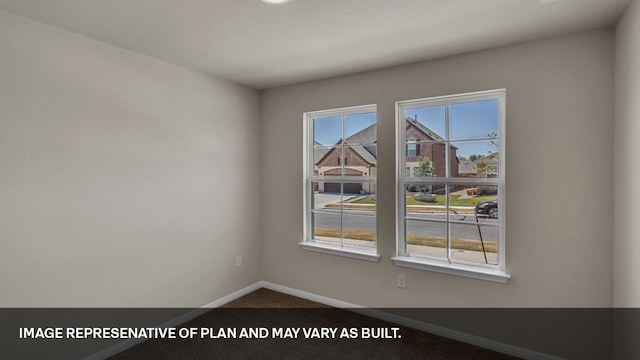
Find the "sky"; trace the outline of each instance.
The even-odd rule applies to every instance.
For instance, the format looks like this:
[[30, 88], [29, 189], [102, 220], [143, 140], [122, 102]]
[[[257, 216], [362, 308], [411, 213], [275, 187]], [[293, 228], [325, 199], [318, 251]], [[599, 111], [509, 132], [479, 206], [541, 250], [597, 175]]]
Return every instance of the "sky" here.
[[[481, 155], [485, 155], [489, 152], [495, 152], [499, 149], [489, 141], [455, 142], [455, 140], [462, 140], [476, 138], [488, 138], [492, 134], [498, 134], [498, 113], [499, 109], [497, 100], [490, 100], [486, 101], [481, 101], [455, 104], [450, 106], [450, 137], [454, 146], [458, 147], [457, 155], [468, 158], [471, 154]], [[446, 138], [446, 129], [445, 106], [424, 107], [405, 110], [405, 116], [413, 118], [417, 117], [419, 122], [427, 127], [443, 138]]]
[[[498, 100], [488, 100], [450, 105], [450, 138], [454, 146], [458, 147], [458, 156], [468, 157], [473, 154], [484, 155], [498, 150], [496, 145], [490, 141], [457, 142], [454, 140], [460, 140], [476, 138], [487, 138], [494, 134], [498, 134]], [[445, 105], [440, 106], [412, 108], [406, 110], [405, 116], [413, 118], [417, 117], [418, 121], [442, 137], [446, 137], [446, 128]], [[335, 117], [319, 118], [314, 120], [314, 140], [325, 146], [333, 145], [340, 141], [342, 134], [342, 117]], [[345, 116], [344, 127], [346, 138], [376, 123], [376, 113], [366, 113], [354, 115]]]
[[[315, 119], [314, 124], [314, 140], [325, 146], [334, 145], [339, 142], [342, 137], [342, 119], [341, 115], [336, 117], [328, 117]], [[376, 113], [364, 113], [345, 116], [345, 139], [360, 131], [376, 123]]]

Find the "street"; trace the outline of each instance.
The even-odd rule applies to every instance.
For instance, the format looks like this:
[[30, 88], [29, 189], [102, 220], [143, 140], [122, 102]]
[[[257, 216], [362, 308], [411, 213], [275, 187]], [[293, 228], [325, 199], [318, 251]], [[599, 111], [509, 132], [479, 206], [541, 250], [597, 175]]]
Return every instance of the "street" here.
[[[484, 241], [491, 242], [496, 242], [498, 237], [497, 219], [479, 218], [476, 224], [476, 217], [472, 214], [457, 214], [450, 213], [450, 221], [457, 221], [451, 224], [451, 237], [459, 239], [480, 240], [480, 231]], [[430, 219], [445, 220], [447, 215], [443, 212], [430, 213], [420, 212], [411, 212], [407, 215], [412, 218], [425, 220], [407, 220], [407, 233], [410, 235], [418, 235], [434, 237], [446, 237], [446, 223], [431, 221], [423, 221]], [[375, 231], [375, 218], [372, 211], [352, 210], [345, 210], [343, 230]], [[340, 229], [340, 215], [339, 210], [332, 213], [314, 213], [316, 228], [331, 229]]]

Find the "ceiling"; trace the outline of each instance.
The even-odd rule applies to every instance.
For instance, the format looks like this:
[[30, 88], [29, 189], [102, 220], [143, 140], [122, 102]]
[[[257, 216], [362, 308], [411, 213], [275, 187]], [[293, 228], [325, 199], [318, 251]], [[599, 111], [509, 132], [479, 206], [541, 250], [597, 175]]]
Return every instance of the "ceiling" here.
[[268, 5], [258, 0], [0, 0], [0, 9], [134, 51], [259, 89], [369, 70], [515, 43], [545, 37], [612, 25], [620, 16], [630, 0], [296, 0], [284, 5]]

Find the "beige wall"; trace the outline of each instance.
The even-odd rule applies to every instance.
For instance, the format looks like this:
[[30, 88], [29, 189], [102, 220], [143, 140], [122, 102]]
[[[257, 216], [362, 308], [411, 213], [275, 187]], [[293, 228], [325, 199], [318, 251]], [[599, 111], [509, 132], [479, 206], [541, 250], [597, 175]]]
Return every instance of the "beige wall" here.
[[640, 168], [638, 164], [638, 154], [640, 154], [640, 3], [636, 0], [630, 5], [616, 28], [615, 93], [615, 203], [614, 262], [614, 307], [640, 307], [640, 221]]
[[[264, 279], [298, 289], [365, 306], [407, 307], [508, 306], [597, 307], [612, 306], [613, 158], [613, 34], [608, 31], [592, 31], [578, 34], [387, 69], [264, 91], [262, 101], [262, 227]], [[395, 101], [492, 89], [507, 88], [506, 215], [507, 270], [513, 277], [506, 285], [430, 272], [394, 267], [389, 259], [395, 252], [395, 125]], [[303, 239], [302, 112], [358, 105], [377, 104], [379, 113], [378, 138], [378, 231], [380, 262], [374, 263], [301, 250], [297, 243]], [[406, 290], [395, 287], [397, 273], [406, 273]]]
[[[199, 73], [34, 22], [0, 11], [0, 216], [0, 306], [201, 306], [259, 280], [260, 246], [257, 235], [259, 188], [259, 100], [258, 93]], [[244, 267], [235, 269], [235, 254], [244, 254]]]

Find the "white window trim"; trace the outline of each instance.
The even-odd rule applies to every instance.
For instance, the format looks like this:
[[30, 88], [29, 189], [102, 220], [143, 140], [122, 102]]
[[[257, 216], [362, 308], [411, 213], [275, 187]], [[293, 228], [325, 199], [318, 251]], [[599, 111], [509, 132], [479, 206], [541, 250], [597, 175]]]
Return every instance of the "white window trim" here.
[[[361, 250], [356, 248], [340, 246], [333, 246], [327, 243], [319, 243], [314, 240], [312, 234], [312, 194], [310, 190], [312, 180], [316, 182], [336, 181], [341, 182], [353, 182], [353, 179], [346, 176], [328, 176], [313, 175], [310, 171], [314, 162], [313, 155], [314, 157], [313, 146], [314, 142], [312, 129], [313, 127], [313, 118], [352, 115], [370, 112], [375, 112], [377, 115], [377, 104], [371, 104], [359, 106], [318, 111], [304, 112], [303, 117], [303, 181], [304, 237], [304, 241], [299, 243], [302, 249], [317, 252], [376, 262], [380, 261], [380, 256], [377, 252], [377, 237], [376, 240], [376, 247], [369, 250]], [[363, 176], [358, 178], [359, 181], [374, 181], [377, 187], [377, 176]], [[377, 206], [376, 208], [376, 220], [377, 218]]]
[[[498, 186], [498, 194], [505, 194], [505, 159], [506, 149], [505, 145], [506, 115], [506, 89], [501, 89], [454, 95], [401, 101], [396, 102], [396, 156], [397, 160], [396, 169], [396, 223], [397, 227], [396, 254], [392, 259], [394, 265], [490, 281], [505, 283], [512, 277], [506, 272], [505, 264], [506, 260], [505, 234], [506, 212], [504, 195], [498, 196], [498, 206], [501, 215], [498, 224], [498, 266], [458, 262], [454, 262], [444, 259], [416, 256], [412, 256], [406, 252], [405, 231], [405, 189], [406, 181], [404, 176], [406, 157], [406, 140], [405, 110], [413, 105], [436, 106], [464, 102], [499, 99], [499, 162], [500, 176], [498, 180], [490, 179], [474, 179], [472, 183], [485, 183]], [[470, 182], [464, 179], [435, 178], [433, 179], [421, 179], [422, 182], [444, 184], [462, 184]], [[446, 163], [450, 165], [449, 150], [447, 147]], [[449, 166], [447, 166], [447, 177], [449, 174]], [[412, 180], [408, 182], [420, 182]]]
[[328, 254], [335, 255], [376, 262], [380, 261], [380, 255], [374, 252], [364, 251], [359, 251], [354, 248], [341, 248], [333, 246], [322, 244], [315, 242], [310, 241], [306, 242], [300, 242], [299, 245], [305, 250], [318, 252]]

